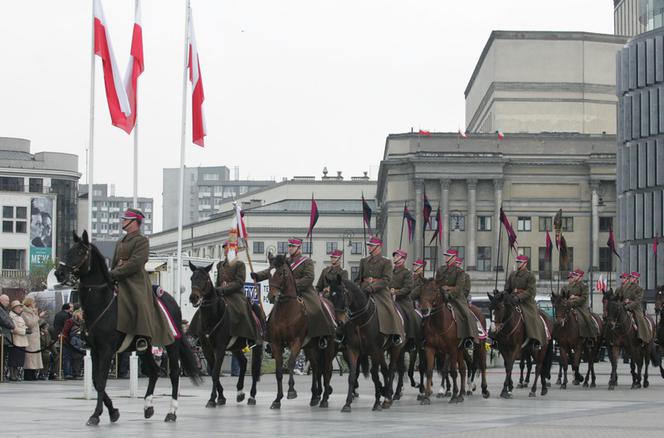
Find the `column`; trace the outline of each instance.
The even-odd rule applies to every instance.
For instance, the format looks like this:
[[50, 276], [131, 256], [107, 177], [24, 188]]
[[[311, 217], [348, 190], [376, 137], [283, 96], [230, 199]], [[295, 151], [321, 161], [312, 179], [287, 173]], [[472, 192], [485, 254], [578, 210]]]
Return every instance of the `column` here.
[[476, 227], [477, 229], [476, 220], [477, 216], [476, 211], [476, 199], [477, 179], [467, 179], [468, 198], [468, 202], [466, 226], [466, 234], [467, 240], [465, 265], [468, 270], [475, 270], [476, 266]]
[[599, 193], [599, 181], [592, 181], [590, 182], [592, 192], [591, 203], [591, 209], [592, 215], [591, 219], [592, 247], [591, 260], [590, 260], [593, 271], [598, 271], [599, 261], [599, 218], [598, 213]]
[[493, 223], [495, 237], [494, 244], [494, 258], [492, 261], [493, 265], [500, 269], [502, 268], [502, 262], [500, 258], [499, 247], [499, 242], [501, 226], [500, 217], [500, 209], [502, 205], [503, 179], [501, 178], [493, 179], [494, 187], [494, 191], [495, 209]]
[[423, 206], [423, 190], [424, 182], [420, 179], [414, 179], [415, 195], [415, 217], [416, 219], [413, 252], [412, 256], [414, 261], [422, 257], [423, 245], [422, 237], [423, 221], [423, 214], [422, 210]]
[[441, 244], [438, 253], [438, 263], [440, 264], [443, 259], [443, 254], [446, 249], [449, 248], [449, 197], [450, 179], [440, 179], [440, 203], [443, 225], [443, 230]]

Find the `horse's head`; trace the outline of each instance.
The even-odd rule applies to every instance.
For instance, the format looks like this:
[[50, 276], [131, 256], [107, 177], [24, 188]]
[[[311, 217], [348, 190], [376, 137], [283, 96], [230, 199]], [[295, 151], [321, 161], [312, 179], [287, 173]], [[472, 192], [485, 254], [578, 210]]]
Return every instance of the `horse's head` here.
[[199, 267], [195, 265], [190, 261], [189, 266], [192, 272], [191, 281], [191, 293], [189, 297], [191, 303], [194, 307], [198, 307], [201, 304], [202, 300], [214, 293], [214, 288], [210, 276], [210, 272], [214, 264], [210, 264], [204, 267]]
[[349, 308], [351, 298], [344, 283], [341, 275], [337, 274], [328, 279], [329, 287], [330, 291], [327, 297], [333, 305], [337, 314], [342, 316], [346, 314]]
[[89, 273], [91, 268], [91, 254], [92, 250], [87, 231], [84, 230], [80, 238], [74, 230], [73, 235], [74, 244], [60, 261], [55, 273], [57, 279], [61, 284], [72, 285], [82, 277]]
[[551, 301], [554, 312], [555, 318], [554, 327], [564, 327], [565, 323], [569, 316], [571, 307], [570, 308], [567, 298], [568, 298], [565, 294], [561, 294], [551, 293]]
[[662, 286], [659, 286], [655, 295], [655, 311], [658, 312], [664, 310], [664, 285], [660, 285]]
[[620, 327], [620, 322], [625, 314], [625, 310], [620, 296], [613, 293], [611, 291], [604, 293], [604, 300], [605, 314], [606, 324], [609, 329], [614, 330]]
[[427, 317], [431, 315], [432, 311], [443, 304], [443, 293], [434, 279], [425, 279], [420, 289], [419, 304], [423, 317]]
[[285, 256], [280, 254], [275, 257], [270, 259], [271, 269], [271, 275], [269, 279], [269, 291], [268, 298], [271, 303], [273, 303], [280, 297], [296, 297], [296, 286], [292, 271], [287, 261]]

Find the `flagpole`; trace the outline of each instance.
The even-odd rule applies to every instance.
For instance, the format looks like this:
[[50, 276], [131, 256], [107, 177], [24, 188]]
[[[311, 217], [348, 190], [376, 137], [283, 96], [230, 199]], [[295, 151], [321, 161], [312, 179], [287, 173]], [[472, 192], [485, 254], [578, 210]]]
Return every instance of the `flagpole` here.
[[134, 130], [133, 162], [133, 207], [138, 208], [137, 184], [138, 174], [138, 121], [136, 116]]
[[[366, 258], [367, 254], [367, 248], [366, 227], [366, 222], [364, 216], [364, 210], [363, 212], [363, 221], [362, 219], [363, 225], [363, 229], [364, 247], [364, 255]], [[362, 198], [364, 199], [363, 195], [363, 191], [362, 194]]]
[[93, 197], [93, 159], [94, 131], [95, 83], [95, 47], [94, 0], [91, 3], [92, 15], [91, 28], [91, 57], [90, 80], [90, 100], [89, 123], [88, 164], [87, 162], [88, 194], [87, 228], [91, 242], [93, 239], [92, 217]]
[[405, 201], [404, 204], [404, 211], [402, 212], [402, 216], [401, 231], [400, 236], [399, 249], [403, 248], [402, 247], [403, 233], [404, 229], [405, 215], [405, 210], [407, 206], [407, 201]]
[[[503, 226], [502, 221], [499, 221], [499, 232], [498, 247], [496, 261], [496, 269], [495, 284], [494, 291], [495, 291], [499, 290], [497, 288], [499, 272], [499, 258], [501, 249], [502, 235], [502, 230]], [[500, 208], [502, 211], [502, 204]]]
[[181, 293], [182, 259], [183, 212], [184, 180], [185, 147], [186, 125], [186, 116], [187, 106], [186, 102], [187, 94], [187, 69], [188, 59], [189, 37], [190, 1], [186, 0], [184, 52], [183, 84], [182, 93], [182, 107], [181, 130], [180, 161], [178, 207], [178, 222], [177, 245], [177, 264], [175, 288], [177, 292], [179, 305], [182, 306]]
[[[507, 258], [506, 257], [505, 276], [505, 282], [507, 282], [509, 265], [509, 261], [512, 247], [509, 244], [507, 250], [508, 251]], [[511, 227], [511, 222], [510, 225]]]

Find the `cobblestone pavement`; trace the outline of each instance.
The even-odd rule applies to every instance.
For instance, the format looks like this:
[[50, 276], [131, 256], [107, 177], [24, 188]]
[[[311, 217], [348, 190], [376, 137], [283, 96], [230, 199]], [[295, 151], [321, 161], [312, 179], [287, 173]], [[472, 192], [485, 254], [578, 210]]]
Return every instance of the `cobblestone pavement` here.
[[[59, 436], [77, 436], [116, 437], [155, 436], [202, 437], [220, 434], [235, 436], [291, 437], [332, 436], [357, 437], [406, 437], [410, 436], [425, 437], [452, 436], [457, 437], [557, 437], [579, 432], [585, 437], [661, 437], [664, 430], [664, 382], [658, 370], [651, 370], [649, 389], [630, 390], [627, 365], [620, 364], [620, 384], [615, 391], [607, 391], [609, 365], [601, 362], [598, 366], [598, 389], [586, 389], [571, 384], [563, 391], [554, 386], [545, 397], [529, 398], [527, 389], [515, 389], [513, 400], [498, 399], [503, 377], [501, 370], [493, 369], [489, 372], [490, 399], [485, 400], [478, 395], [468, 396], [463, 404], [451, 405], [444, 399], [433, 398], [431, 406], [421, 406], [416, 399], [416, 390], [407, 386], [403, 399], [388, 410], [372, 412], [373, 386], [370, 380], [360, 380], [360, 396], [353, 404], [353, 413], [347, 414], [339, 412], [345, 400], [346, 376], [334, 375], [332, 383], [335, 390], [328, 409], [308, 407], [310, 380], [305, 376], [296, 377], [297, 400], [283, 400], [281, 411], [270, 410], [269, 406], [274, 397], [276, 385], [274, 375], [265, 375], [260, 383], [256, 406], [235, 402], [235, 378], [225, 376], [221, 381], [226, 387], [227, 405], [211, 409], [204, 408], [209, 392], [209, 379], [201, 387], [195, 387], [187, 379], [182, 382], [177, 424], [167, 424], [162, 421], [168, 411], [170, 386], [167, 379], [160, 379], [156, 393], [154, 418], [147, 420], [142, 417], [143, 399], [129, 399], [128, 380], [109, 381], [109, 394], [122, 413], [119, 422], [111, 425], [105, 412], [99, 427], [85, 427], [85, 422], [94, 409], [94, 401], [82, 399], [82, 381], [5, 383], [0, 385], [0, 437]], [[141, 392], [146, 387], [146, 379], [139, 382]]]

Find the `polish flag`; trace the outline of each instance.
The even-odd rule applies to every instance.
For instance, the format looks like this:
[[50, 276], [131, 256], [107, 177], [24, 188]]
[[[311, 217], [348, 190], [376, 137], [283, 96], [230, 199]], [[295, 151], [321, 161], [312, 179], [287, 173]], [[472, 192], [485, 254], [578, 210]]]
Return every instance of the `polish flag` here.
[[468, 136], [466, 132], [462, 132], [460, 128], [459, 128], [458, 132], [458, 136], [462, 138], [467, 138]]
[[204, 138], [206, 135], [206, 128], [204, 112], [203, 108], [204, 96], [202, 79], [193, 22], [193, 16], [190, 16], [189, 27], [189, 55], [188, 59], [189, 77], [192, 84], [192, 127], [193, 143], [202, 147], [204, 146]]
[[503, 140], [504, 138], [504, 133], [501, 131], [497, 131], [497, 136], [499, 140]]
[[128, 97], [119, 72], [112, 47], [107, 24], [104, 15], [102, 6], [100, 0], [94, 0], [93, 6], [94, 20], [94, 53], [102, 59], [106, 95], [112, 122], [114, 126], [124, 129], [127, 123], [127, 119], [131, 114], [131, 108]]
[[427, 130], [421, 130], [420, 128], [419, 133], [419, 135], [429, 137], [431, 136], [431, 132]]
[[244, 220], [244, 212], [239, 204], [235, 204], [234, 208], [235, 210], [235, 216], [233, 226], [237, 229], [238, 237], [246, 241], [248, 237], [246, 226]]
[[596, 283], [596, 290], [603, 293], [606, 292], [607, 288], [607, 283], [605, 279], [604, 279], [602, 275], [600, 275]]
[[129, 62], [127, 68], [124, 79], [124, 83], [131, 110], [131, 114], [127, 117], [125, 126], [119, 126], [129, 134], [135, 126], [137, 114], [137, 82], [138, 78], [144, 70], [143, 44], [142, 39], [142, 32], [141, 15], [140, 0], [137, 0], [135, 10], [135, 21], [133, 31]]

